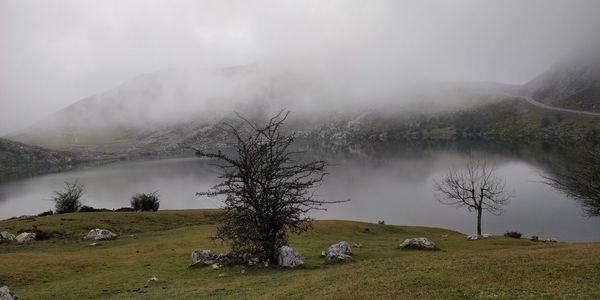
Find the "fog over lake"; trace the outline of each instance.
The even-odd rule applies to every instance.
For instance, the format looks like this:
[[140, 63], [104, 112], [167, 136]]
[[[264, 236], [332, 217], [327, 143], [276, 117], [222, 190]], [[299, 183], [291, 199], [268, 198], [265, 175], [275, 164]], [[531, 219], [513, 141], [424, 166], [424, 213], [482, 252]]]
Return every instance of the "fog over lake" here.
[[[467, 158], [464, 154], [451, 150], [421, 150], [404, 153], [375, 155], [330, 155], [324, 156], [332, 165], [324, 183], [317, 193], [325, 200], [352, 200], [349, 202], [330, 206], [327, 211], [318, 211], [312, 214], [318, 219], [344, 219], [371, 222], [383, 220], [388, 224], [419, 225], [450, 228], [467, 234], [475, 232], [476, 214], [439, 203], [432, 188], [433, 180], [443, 175], [450, 166], [460, 166]], [[205, 191], [218, 181], [219, 170], [209, 160], [194, 158], [177, 158], [152, 161], [118, 163], [95, 167], [86, 167], [67, 172], [39, 176], [0, 184], [0, 219], [27, 214], [36, 214], [53, 208], [52, 191], [61, 189], [64, 181], [78, 180], [85, 185], [85, 205], [101, 208], [116, 208], [129, 206], [129, 200], [134, 193], [159, 190], [161, 197], [161, 209], [209, 208], [220, 207], [219, 199], [194, 196], [196, 192]], [[600, 241], [600, 217], [585, 217], [581, 208], [575, 200], [567, 198], [542, 182], [543, 168], [519, 158], [486, 154], [488, 158], [497, 163], [499, 177], [506, 179], [508, 189], [514, 191], [515, 196], [503, 215], [496, 216], [483, 212], [483, 233], [502, 234], [508, 230], [520, 231], [526, 236], [537, 235], [543, 238], [555, 238], [561, 241]]]

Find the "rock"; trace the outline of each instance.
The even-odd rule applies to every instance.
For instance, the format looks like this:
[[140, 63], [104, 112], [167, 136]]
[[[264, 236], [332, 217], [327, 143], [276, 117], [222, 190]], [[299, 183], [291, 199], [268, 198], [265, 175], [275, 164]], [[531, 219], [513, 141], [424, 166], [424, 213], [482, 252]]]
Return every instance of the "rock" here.
[[400, 244], [400, 248], [407, 249], [418, 249], [433, 250], [437, 249], [435, 243], [427, 238], [422, 237], [418, 237], [416, 238], [409, 239], [403, 240], [405, 241]]
[[154, 282], [158, 281], [158, 278], [155, 276], [151, 277], [147, 282]]
[[109, 240], [117, 238], [117, 234], [105, 229], [100, 229], [96, 228], [96, 229], [89, 230], [91, 231], [87, 234], [86, 239], [103, 240]]
[[338, 260], [344, 260], [347, 258], [349, 258], [352, 253], [351, 249], [349, 245], [346, 241], [342, 241], [340, 242], [332, 245], [328, 247], [323, 256], [324, 256], [329, 260], [334, 259], [334, 258]]
[[4, 240], [13, 241], [15, 239], [15, 235], [12, 234], [6, 231], [2, 231], [4, 232], [0, 232], [0, 240]]
[[481, 235], [483, 236], [481, 237], [486, 238], [490, 238], [491, 236], [491, 234], [485, 233]]
[[214, 253], [210, 250], [201, 250], [199, 251], [197, 250], [192, 252], [192, 265], [200, 264], [209, 265], [213, 264], [215, 260], [216, 257]]
[[278, 265], [285, 267], [295, 267], [304, 264], [304, 256], [296, 250], [290, 247], [286, 246], [282, 246], [282, 247], [278, 249]]
[[477, 234], [472, 234], [468, 236], [467, 235], [467, 240], [478, 240], [478, 238], [479, 238]]
[[2, 286], [4, 287], [0, 287], [0, 300], [19, 300], [20, 298], [15, 294], [10, 291], [7, 286]]
[[88, 245], [92, 246], [96, 246], [99, 244], [95, 242]]
[[36, 233], [32, 233], [24, 232], [15, 237], [15, 240], [19, 243], [29, 242], [30, 241], [35, 240], [36, 236]]
[[211, 266], [213, 270], [216, 270], [221, 268], [221, 265], [218, 263], [213, 263], [215, 264], [211, 264], [213, 265]]
[[225, 273], [221, 273], [217, 276], [220, 277], [224, 277], [225, 275]]

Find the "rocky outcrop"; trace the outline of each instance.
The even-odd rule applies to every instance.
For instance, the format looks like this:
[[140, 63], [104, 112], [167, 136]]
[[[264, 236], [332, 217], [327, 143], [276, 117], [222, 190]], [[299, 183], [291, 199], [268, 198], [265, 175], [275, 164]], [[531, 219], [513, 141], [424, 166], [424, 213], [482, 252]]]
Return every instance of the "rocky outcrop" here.
[[304, 264], [304, 257], [301, 253], [294, 249], [290, 247], [286, 246], [282, 246], [282, 247], [278, 249], [278, 265], [285, 267], [295, 267]]
[[2, 231], [4, 232], [0, 232], [0, 240], [4, 240], [11, 241], [15, 240], [15, 235], [12, 234], [6, 231]]
[[405, 241], [400, 244], [400, 248], [405, 249], [415, 249], [432, 250], [436, 250], [437, 248], [434, 242], [427, 238], [423, 237], [418, 237], [416, 238], [409, 239], [403, 240]]
[[15, 237], [15, 240], [19, 243], [23, 243], [35, 240], [36, 236], [36, 233], [32, 233], [24, 232]]
[[17, 295], [10, 291], [8, 287], [6, 286], [2, 286], [4, 287], [0, 287], [0, 300], [18, 300], [20, 299]]
[[322, 256], [323, 256], [329, 260], [333, 259], [342, 260], [349, 258], [352, 253], [352, 251], [349, 245], [346, 241], [342, 241], [340, 242], [332, 245], [328, 247], [328, 249], [322, 252]]
[[467, 240], [478, 240], [479, 238], [480, 237], [476, 234], [472, 234], [468, 236], [467, 235]]
[[117, 238], [117, 234], [105, 229], [101, 229], [95, 228], [97, 229], [93, 229], [87, 234], [86, 239], [103, 240], [110, 240], [115, 239]]

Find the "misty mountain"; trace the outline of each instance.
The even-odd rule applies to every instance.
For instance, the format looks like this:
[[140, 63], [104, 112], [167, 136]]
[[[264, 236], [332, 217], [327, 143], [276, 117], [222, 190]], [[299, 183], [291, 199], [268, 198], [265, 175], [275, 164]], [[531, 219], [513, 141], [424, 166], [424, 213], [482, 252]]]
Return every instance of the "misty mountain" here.
[[[336, 120], [354, 120], [359, 123], [365, 114], [387, 118], [416, 113], [433, 113], [454, 110], [495, 101], [512, 86], [493, 83], [451, 83], [423, 86], [408, 86], [405, 81], [394, 84], [377, 82], [377, 78], [312, 76], [313, 72], [269, 68], [265, 66], [250, 65], [216, 70], [167, 70], [140, 76], [112, 90], [85, 98], [51, 116], [38, 124], [11, 135], [11, 139], [55, 149], [86, 150], [135, 154], [150, 152], [181, 152], [193, 145], [217, 144], [228, 140], [219, 126], [223, 121], [236, 122], [235, 111], [258, 122], [283, 109], [291, 110], [293, 114], [288, 125], [298, 131], [307, 132]], [[387, 87], [373, 91], [372, 86], [381, 86], [385, 83]]]
[[540, 102], [559, 107], [588, 110], [593, 111], [600, 111], [600, 52], [597, 51], [600, 47], [594, 46], [577, 51], [574, 51], [571, 55], [556, 62], [551, 68], [523, 86], [522, 91]]
[[0, 138], [0, 178], [4, 178], [16, 176], [34, 175], [41, 173], [63, 170], [71, 167], [77, 160], [71, 155], [63, 152], [53, 151]]

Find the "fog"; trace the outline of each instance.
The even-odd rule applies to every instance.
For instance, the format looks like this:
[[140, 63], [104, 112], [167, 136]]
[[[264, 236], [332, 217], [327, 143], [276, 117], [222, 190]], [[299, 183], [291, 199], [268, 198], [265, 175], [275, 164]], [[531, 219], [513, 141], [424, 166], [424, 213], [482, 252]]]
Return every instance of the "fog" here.
[[[257, 89], [277, 78], [292, 78], [289, 99], [299, 109], [321, 109], [318, 104], [334, 109], [348, 104], [365, 106], [381, 99], [404, 103], [415, 101], [410, 92], [433, 82], [460, 81], [491, 81], [520, 84], [532, 79], [558, 59], [598, 36], [600, 1], [278, 1], [14, 1], [0, 0], [0, 134], [6, 134], [30, 125], [67, 106], [89, 96], [115, 90], [122, 84], [140, 75], [165, 70], [217, 70], [225, 67], [248, 66], [261, 72], [239, 82], [213, 82], [214, 77], [194, 87], [194, 76], [183, 81], [193, 89], [212, 96], [212, 102], [201, 103], [226, 110], [238, 104], [225, 98], [244, 100], [232, 87], [243, 85], [242, 92], [256, 98], [262, 94]], [[170, 102], [176, 93], [169, 93], [167, 105], [155, 107], [154, 111], [173, 116], [183, 111], [170, 107], [182, 104]], [[188, 95], [183, 109], [189, 110], [189, 101], [193, 96]], [[116, 102], [127, 98], [105, 96]]]

